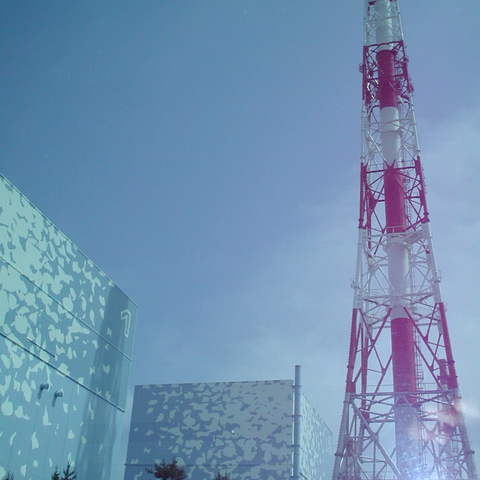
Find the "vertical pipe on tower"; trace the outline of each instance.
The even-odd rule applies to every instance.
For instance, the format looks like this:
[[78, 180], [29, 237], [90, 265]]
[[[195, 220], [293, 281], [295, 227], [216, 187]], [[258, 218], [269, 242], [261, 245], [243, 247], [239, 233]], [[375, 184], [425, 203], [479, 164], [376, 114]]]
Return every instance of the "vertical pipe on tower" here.
[[301, 429], [301, 366], [296, 364], [295, 369], [294, 402], [294, 434], [293, 457], [293, 480], [300, 480], [300, 463], [301, 447], [300, 443]]
[[[431, 236], [412, 100], [412, 92], [397, 0], [365, 0], [363, 65], [361, 70], [363, 79], [362, 140], [359, 236], [356, 277], [352, 283], [354, 298], [345, 397], [335, 459], [333, 480], [370, 480], [477, 479], [474, 460], [464, 421], [440, 284], [440, 273], [437, 269]], [[423, 375], [428, 388], [422, 389]]]
[[409, 291], [408, 278], [408, 246], [404, 237], [407, 226], [404, 177], [401, 170], [403, 163], [401, 146], [402, 142], [400, 128], [396, 79], [396, 57], [395, 44], [399, 39], [395, 38], [390, 0], [376, 0], [374, 7], [375, 11], [375, 29], [377, 48], [378, 82], [378, 97], [380, 110], [381, 132], [381, 146], [384, 159], [384, 184], [386, 229], [388, 236], [386, 249], [388, 261], [388, 274], [390, 285], [391, 329], [393, 384], [396, 395], [395, 404], [395, 427], [397, 466], [406, 479], [414, 479], [419, 470], [416, 434], [418, 429], [416, 415], [411, 403], [412, 399], [408, 394], [416, 391], [416, 384], [414, 338], [412, 321], [405, 311], [407, 304], [405, 298]]

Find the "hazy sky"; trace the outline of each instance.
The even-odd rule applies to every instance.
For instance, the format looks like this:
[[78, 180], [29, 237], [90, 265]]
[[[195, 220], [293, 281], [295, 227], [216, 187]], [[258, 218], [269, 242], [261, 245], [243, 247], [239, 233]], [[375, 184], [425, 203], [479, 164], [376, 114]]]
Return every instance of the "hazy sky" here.
[[[363, 2], [359, 0], [150, 0], [134, 1], [0, 0], [0, 170], [140, 307], [130, 385], [141, 384], [293, 378], [295, 364], [303, 365], [303, 391], [337, 437], [344, 390], [353, 292], [348, 285], [355, 272], [359, 186], [361, 79]], [[467, 420], [476, 450], [480, 452], [480, 320], [480, 189], [480, 72], [479, 35], [480, 1], [402, 0], [401, 8], [427, 185], [427, 196], [460, 385], [469, 413]]]

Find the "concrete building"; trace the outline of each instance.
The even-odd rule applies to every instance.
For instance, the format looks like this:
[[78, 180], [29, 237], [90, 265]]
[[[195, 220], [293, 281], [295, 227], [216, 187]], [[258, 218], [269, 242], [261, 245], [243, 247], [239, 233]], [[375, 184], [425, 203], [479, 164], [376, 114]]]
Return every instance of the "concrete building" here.
[[95, 478], [108, 480], [118, 459], [115, 455], [121, 418], [125, 407], [137, 308], [120, 290], [7, 180], [0, 175], [0, 479], [10, 470], [18, 479], [49, 479], [55, 466], [64, 467], [69, 460], [73, 463], [79, 479]]
[[[190, 480], [211, 480], [219, 473], [227, 473], [231, 480], [287, 480], [292, 478], [294, 470], [294, 413], [295, 405], [294, 382], [290, 380], [272, 381], [182, 384], [164, 385], [139, 385], [135, 389], [125, 473], [125, 480], [136, 480], [154, 477], [145, 471], [164, 458], [168, 464], [175, 455], [179, 465], [185, 466]], [[311, 480], [325, 480], [330, 478], [333, 466], [332, 434], [304, 396], [300, 394], [297, 419], [301, 420], [299, 442], [299, 470], [296, 477]]]

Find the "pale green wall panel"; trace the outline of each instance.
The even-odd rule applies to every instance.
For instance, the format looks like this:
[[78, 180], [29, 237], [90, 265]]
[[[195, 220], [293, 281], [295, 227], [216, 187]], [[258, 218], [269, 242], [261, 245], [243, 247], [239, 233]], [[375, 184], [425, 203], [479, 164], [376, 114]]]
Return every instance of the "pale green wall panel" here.
[[87, 476], [108, 479], [114, 467], [119, 425], [125, 406], [137, 311], [137, 306], [61, 232], [18, 191], [4, 177], [0, 178], [0, 479], [8, 471], [14, 472], [16, 479], [48, 479], [55, 465], [64, 466], [68, 460], [74, 461], [79, 480]]

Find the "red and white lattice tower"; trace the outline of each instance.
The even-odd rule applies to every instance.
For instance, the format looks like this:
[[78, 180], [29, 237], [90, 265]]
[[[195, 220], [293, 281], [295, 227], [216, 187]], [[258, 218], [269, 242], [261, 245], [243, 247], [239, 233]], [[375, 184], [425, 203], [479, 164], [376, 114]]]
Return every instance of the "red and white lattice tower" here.
[[476, 480], [475, 466], [461, 408], [461, 402], [440, 283], [440, 274], [435, 261], [412, 98], [412, 90], [397, 0], [365, 0], [363, 65], [363, 95], [360, 212], [356, 278], [352, 281], [354, 299], [345, 396], [333, 480], [383, 479], [387, 480], [462, 479]]

